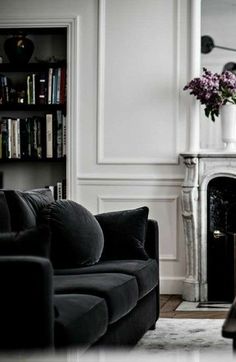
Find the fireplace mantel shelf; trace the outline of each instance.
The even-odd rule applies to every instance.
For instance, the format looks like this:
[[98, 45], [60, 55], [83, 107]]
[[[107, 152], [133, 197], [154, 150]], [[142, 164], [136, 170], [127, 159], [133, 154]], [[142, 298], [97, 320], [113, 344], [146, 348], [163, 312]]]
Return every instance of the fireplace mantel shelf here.
[[221, 150], [202, 150], [198, 152], [185, 152], [180, 154], [181, 157], [186, 158], [195, 158], [193, 157], [200, 158], [236, 158], [236, 151], [234, 152], [225, 152]]

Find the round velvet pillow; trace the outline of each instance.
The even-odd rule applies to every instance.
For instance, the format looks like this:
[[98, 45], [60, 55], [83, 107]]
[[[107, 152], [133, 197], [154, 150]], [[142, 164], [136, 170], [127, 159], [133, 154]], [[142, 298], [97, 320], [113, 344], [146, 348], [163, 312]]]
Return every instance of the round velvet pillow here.
[[49, 224], [51, 231], [51, 260], [54, 268], [72, 268], [94, 264], [99, 261], [104, 245], [104, 239], [102, 230], [97, 220], [86, 208], [75, 202], [68, 200], [59, 200], [61, 201], [56, 201], [45, 207], [41, 212], [41, 220]]

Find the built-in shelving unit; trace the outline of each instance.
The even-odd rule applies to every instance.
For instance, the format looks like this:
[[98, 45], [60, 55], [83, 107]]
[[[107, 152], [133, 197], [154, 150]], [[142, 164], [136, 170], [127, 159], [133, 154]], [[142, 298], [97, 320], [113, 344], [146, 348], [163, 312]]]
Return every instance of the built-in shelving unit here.
[[[57, 189], [63, 182], [64, 192], [66, 176], [66, 137], [67, 115], [66, 82], [67, 60], [67, 27], [41, 28], [0, 28], [0, 53], [2, 60], [0, 64], [0, 171], [3, 175], [3, 183], [2, 187], [7, 188], [25, 189], [51, 186], [55, 188], [55, 196], [57, 197]], [[22, 64], [9, 62], [3, 47], [6, 39], [20, 33], [25, 35], [34, 43], [34, 52], [29, 62]]]

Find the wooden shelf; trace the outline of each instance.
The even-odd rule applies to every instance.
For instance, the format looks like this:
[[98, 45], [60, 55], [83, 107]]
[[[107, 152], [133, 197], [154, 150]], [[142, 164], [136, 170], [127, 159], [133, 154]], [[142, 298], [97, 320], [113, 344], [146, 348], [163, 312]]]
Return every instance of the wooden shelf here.
[[58, 35], [66, 35], [67, 31], [67, 28], [65, 27], [54, 27], [38, 28], [34, 27], [30, 28], [23, 27], [25, 28], [1, 28], [0, 30], [0, 34], [3, 35], [14, 35], [23, 34], [27, 36], [28, 35], [49, 35], [53, 34]]
[[60, 110], [65, 111], [66, 107], [66, 105], [64, 104], [26, 104], [18, 103], [20, 104], [7, 103], [9, 104], [4, 104], [0, 105], [0, 111], [53, 111]]
[[35, 63], [18, 64], [8, 63], [1, 63], [0, 66], [0, 73], [15, 72], [27, 72], [25, 73], [37, 72], [48, 71], [49, 68], [59, 68], [65, 66], [63, 67], [67, 66], [65, 61], [61, 61], [61, 62], [48, 63], [44, 62], [40, 63], [41, 62]]
[[66, 161], [66, 157], [62, 157], [64, 158], [46, 158], [40, 159], [34, 158], [24, 159], [14, 158], [4, 159], [0, 159], [0, 163], [26, 163], [30, 162], [43, 163], [51, 163], [49, 162], [58, 163], [62, 163]]

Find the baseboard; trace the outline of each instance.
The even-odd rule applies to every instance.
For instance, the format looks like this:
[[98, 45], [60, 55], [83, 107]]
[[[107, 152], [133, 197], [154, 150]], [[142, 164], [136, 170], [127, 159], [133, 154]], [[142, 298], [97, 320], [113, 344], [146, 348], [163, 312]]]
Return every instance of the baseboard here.
[[185, 277], [161, 277], [160, 280], [160, 293], [163, 294], [181, 294], [182, 296], [183, 290], [183, 283], [185, 279]]

